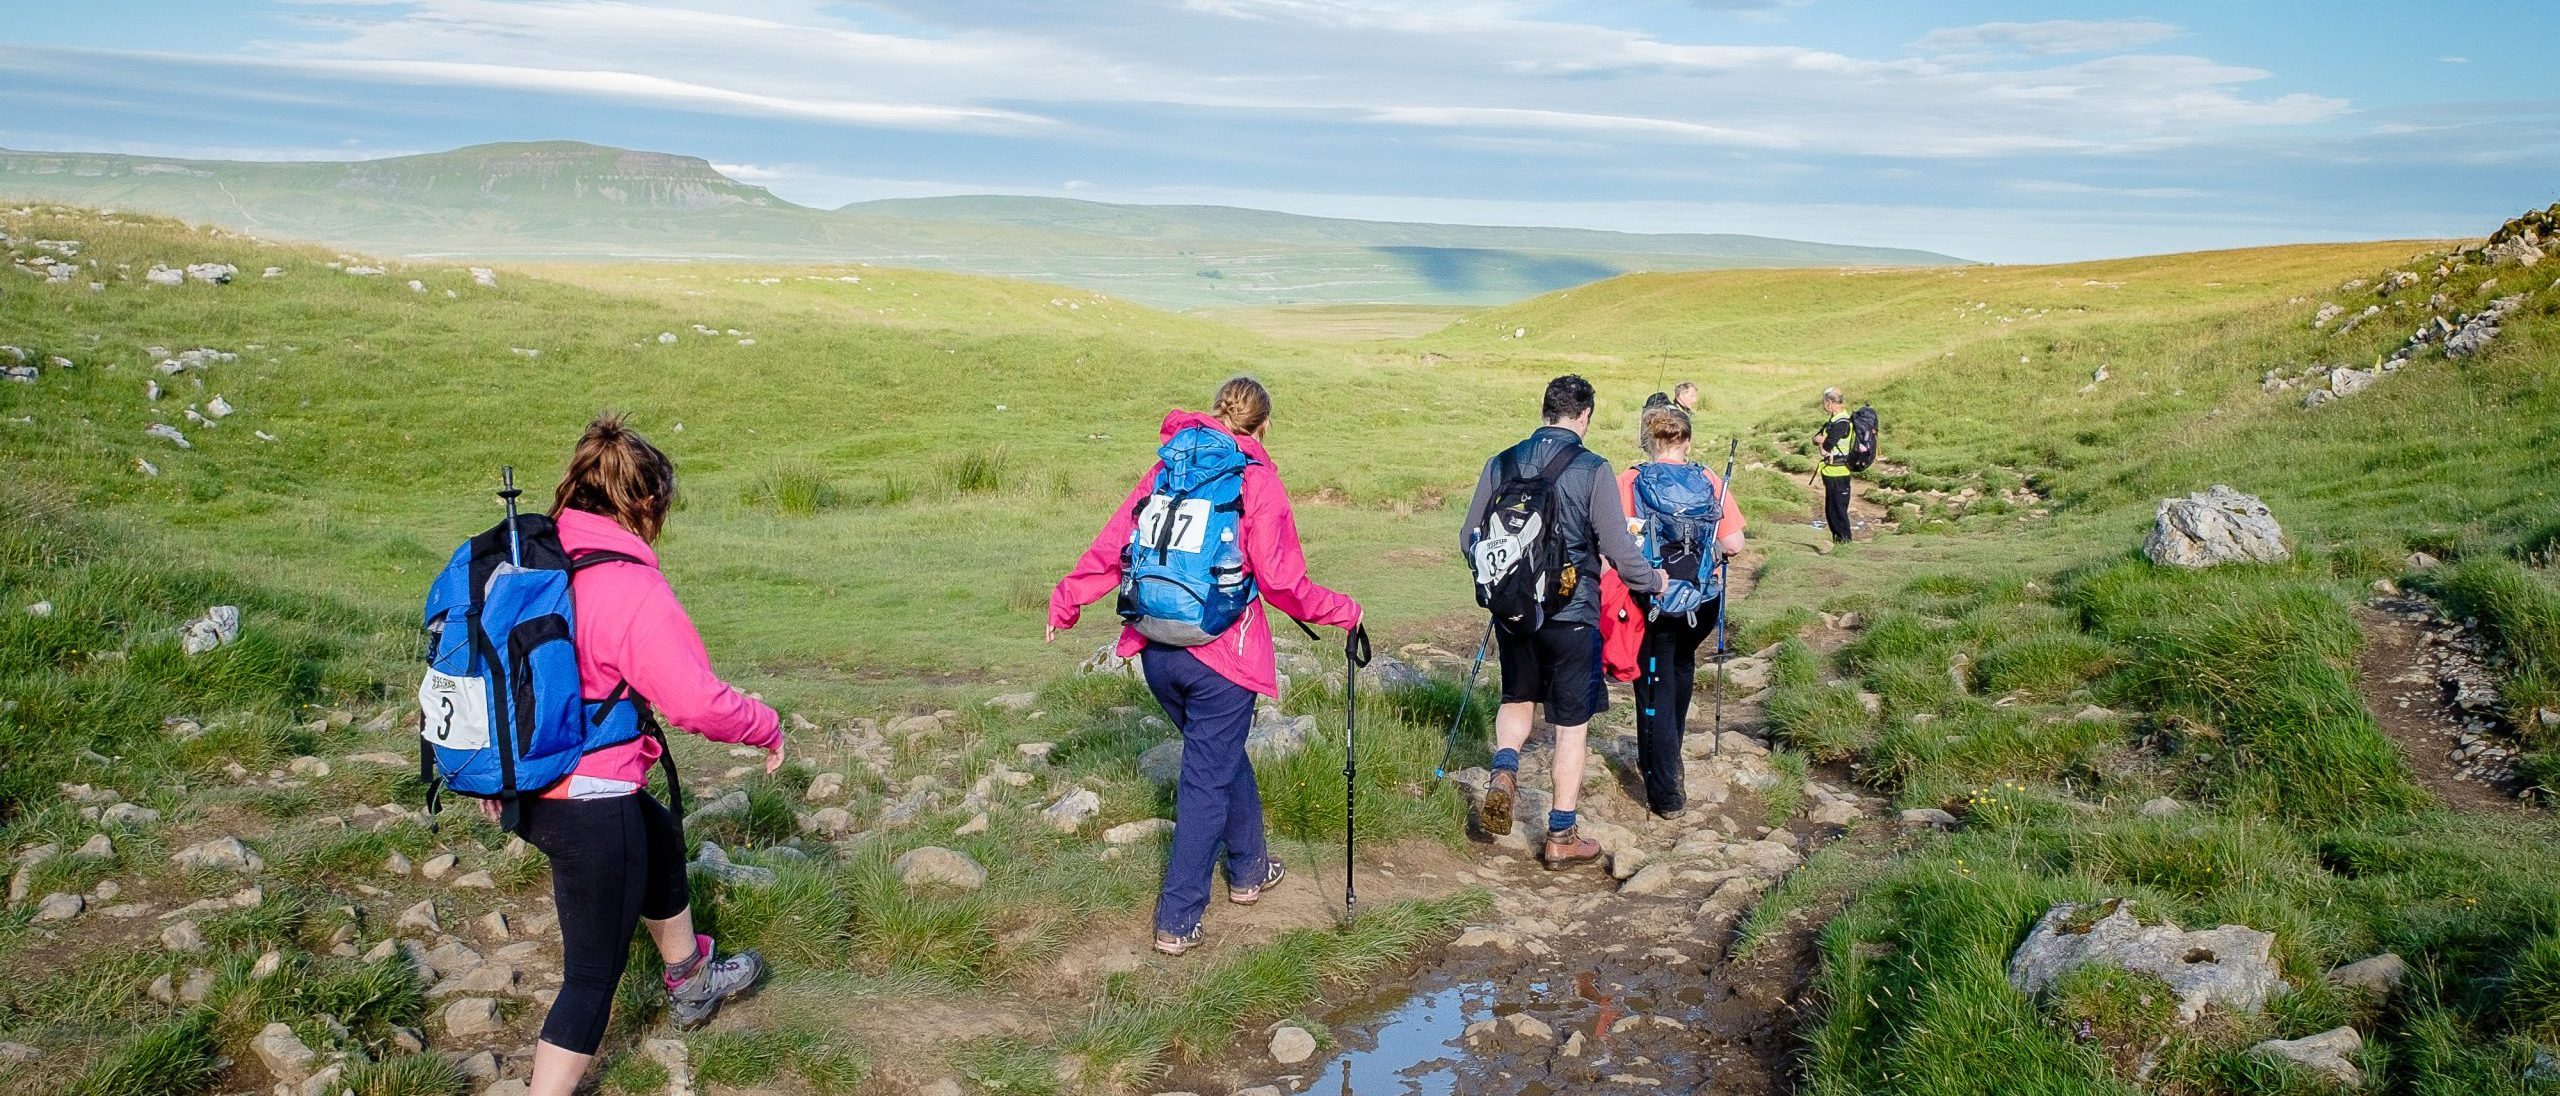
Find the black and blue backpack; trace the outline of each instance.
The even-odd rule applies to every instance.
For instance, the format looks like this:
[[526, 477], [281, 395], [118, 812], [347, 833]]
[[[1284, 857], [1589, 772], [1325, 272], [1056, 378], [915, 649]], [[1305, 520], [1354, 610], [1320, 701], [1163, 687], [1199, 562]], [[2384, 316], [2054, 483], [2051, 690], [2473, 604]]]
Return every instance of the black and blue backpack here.
[[580, 569], [608, 563], [646, 564], [622, 552], [592, 552], [569, 558], [550, 517], [517, 514], [511, 468], [504, 471], [506, 519], [460, 545], [428, 590], [424, 610], [429, 665], [417, 695], [422, 713], [420, 777], [427, 784], [429, 817], [436, 811], [442, 790], [500, 802], [502, 828], [519, 831], [518, 802], [567, 777], [585, 754], [649, 734], [660, 736], [673, 811], [683, 810], [671, 759], [648, 703], [621, 682], [599, 701], [585, 700], [576, 650], [571, 576]]
[[1138, 505], [1135, 528], [1124, 551], [1124, 574], [1116, 607], [1122, 619], [1146, 638], [1169, 646], [1195, 647], [1207, 644], [1236, 624], [1258, 594], [1247, 567], [1241, 540], [1243, 473], [1254, 462], [1225, 430], [1192, 426], [1177, 433], [1158, 450], [1161, 466], [1150, 495]]
[[1666, 588], [1654, 597], [1647, 616], [1654, 619], [1664, 615], [1689, 616], [1721, 596], [1721, 573], [1714, 564], [1714, 551], [1724, 504], [1716, 485], [1701, 466], [1682, 462], [1639, 464], [1634, 483], [1634, 516], [1641, 548], [1649, 563], [1666, 574]]

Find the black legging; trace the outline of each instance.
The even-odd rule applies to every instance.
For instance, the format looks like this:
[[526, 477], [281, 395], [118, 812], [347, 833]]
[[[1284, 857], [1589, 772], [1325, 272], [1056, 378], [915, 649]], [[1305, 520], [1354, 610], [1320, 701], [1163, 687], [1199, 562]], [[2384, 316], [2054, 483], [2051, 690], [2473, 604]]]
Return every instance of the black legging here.
[[541, 1040], [579, 1054], [593, 1054], [602, 1040], [617, 985], [627, 966], [633, 933], [640, 919], [663, 920], [685, 910], [690, 900], [682, 834], [672, 814], [645, 792], [600, 799], [526, 799], [521, 806], [528, 841], [549, 856], [563, 951], [564, 981], [543, 1025]]
[[1650, 809], [1666, 814], [1685, 808], [1683, 741], [1693, 689], [1698, 648], [1715, 634], [1716, 615], [1721, 611], [1721, 599], [1699, 607], [1693, 625], [1687, 616], [1664, 616], [1646, 621], [1638, 665], [1639, 675], [1633, 686], [1637, 703], [1638, 757]]
[[1851, 512], [1852, 478], [1848, 476], [1827, 476], [1823, 477], [1825, 492], [1825, 521], [1834, 542], [1847, 542], [1852, 539], [1853, 531]]

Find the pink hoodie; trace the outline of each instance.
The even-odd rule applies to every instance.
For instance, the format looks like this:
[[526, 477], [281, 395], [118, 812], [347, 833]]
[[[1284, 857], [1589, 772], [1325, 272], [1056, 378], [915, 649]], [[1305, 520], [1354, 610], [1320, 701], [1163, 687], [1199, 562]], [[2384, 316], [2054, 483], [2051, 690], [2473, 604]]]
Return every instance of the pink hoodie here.
[[[1206, 665], [1234, 683], [1264, 696], [1278, 696], [1274, 650], [1264, 602], [1306, 623], [1348, 628], [1359, 622], [1362, 609], [1351, 598], [1310, 581], [1287, 493], [1266, 450], [1256, 438], [1238, 437], [1239, 448], [1255, 462], [1243, 472], [1241, 525], [1247, 566], [1261, 593], [1237, 623], [1213, 642], [1190, 650]], [[1075, 627], [1083, 607], [1115, 592], [1122, 578], [1124, 549], [1135, 526], [1137, 508], [1149, 496], [1162, 467], [1159, 462], [1142, 477], [1073, 568], [1054, 588], [1050, 602], [1050, 625], [1062, 631]], [[1215, 417], [1175, 409], [1167, 414], [1160, 433], [1165, 441], [1186, 428], [1226, 429]], [[1146, 643], [1134, 629], [1124, 628], [1116, 649], [1122, 657], [1134, 656]]]
[[[573, 580], [576, 643], [583, 690], [589, 700], [602, 699], [621, 681], [646, 698], [663, 722], [715, 741], [775, 749], [781, 744], [777, 716], [770, 707], [739, 692], [713, 673], [702, 639], [657, 567], [657, 558], [650, 546], [610, 517], [570, 508], [556, 519], [563, 546], [572, 558], [594, 551], [615, 551], [632, 556], [648, 564], [605, 563], [578, 572]], [[542, 792], [544, 798], [592, 798], [631, 793], [645, 784], [648, 768], [661, 754], [656, 739], [645, 737], [586, 755], [570, 776]]]

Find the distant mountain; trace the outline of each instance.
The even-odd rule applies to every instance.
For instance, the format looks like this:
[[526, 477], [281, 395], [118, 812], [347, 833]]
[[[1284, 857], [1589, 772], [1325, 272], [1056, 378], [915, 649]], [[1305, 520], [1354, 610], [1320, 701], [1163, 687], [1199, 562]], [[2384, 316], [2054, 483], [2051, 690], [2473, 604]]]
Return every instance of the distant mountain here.
[[830, 211], [800, 206], [724, 175], [703, 159], [567, 142], [487, 144], [449, 152], [353, 162], [284, 163], [186, 160], [88, 153], [0, 152], [0, 195], [162, 213], [272, 237], [311, 240], [366, 252], [413, 257], [540, 260], [689, 259], [859, 262], [931, 268], [1070, 284], [1166, 307], [1362, 302], [1480, 304], [1513, 300], [1626, 272], [1734, 267], [1936, 265], [1961, 261], [1933, 253], [1729, 235], [1653, 235], [1585, 230], [1371, 222], [1212, 206], [1129, 206], [1046, 198], [990, 196], [865, 202]]
[[1816, 243], [1739, 234], [1642, 234], [1587, 229], [1389, 222], [1310, 216], [1246, 208], [1198, 205], [1128, 205], [1043, 197], [990, 195], [868, 201], [843, 206], [839, 211], [927, 221], [1010, 225], [1125, 239], [1219, 241], [1249, 240], [1310, 245], [1558, 251], [1596, 254], [1655, 255], [1718, 260], [1711, 266], [1909, 266], [1958, 264], [1965, 260], [1925, 251]]

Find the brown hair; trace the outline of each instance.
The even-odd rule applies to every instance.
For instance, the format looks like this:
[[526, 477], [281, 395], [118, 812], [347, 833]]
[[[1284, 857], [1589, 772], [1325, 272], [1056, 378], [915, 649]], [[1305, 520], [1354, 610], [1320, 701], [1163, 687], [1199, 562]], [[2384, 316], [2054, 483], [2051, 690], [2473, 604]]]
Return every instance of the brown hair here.
[[1692, 437], [1692, 427], [1689, 415], [1672, 404], [1646, 410], [1641, 417], [1639, 427], [1639, 442], [1648, 455], [1654, 455], [1689, 442]]
[[647, 543], [656, 541], [677, 492], [675, 464], [659, 449], [630, 429], [619, 414], [605, 414], [593, 420], [579, 441], [556, 492], [551, 515], [556, 519], [563, 510], [574, 509], [607, 515]]
[[1239, 375], [1224, 382], [1216, 393], [1209, 413], [1220, 420], [1230, 432], [1238, 436], [1252, 435], [1264, 426], [1271, 414], [1272, 404], [1269, 392], [1259, 381], [1248, 375]]

